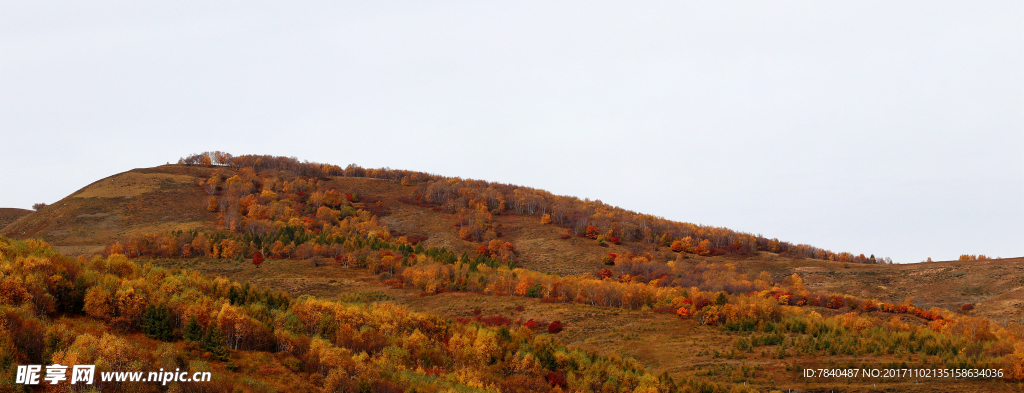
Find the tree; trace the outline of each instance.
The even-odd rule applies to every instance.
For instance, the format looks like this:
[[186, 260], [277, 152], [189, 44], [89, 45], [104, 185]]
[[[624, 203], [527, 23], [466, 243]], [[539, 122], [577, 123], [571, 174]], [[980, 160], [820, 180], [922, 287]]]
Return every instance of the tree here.
[[719, 292], [714, 301], [716, 305], [722, 306], [728, 303], [728, 298], [724, 292]]
[[203, 329], [199, 322], [197, 318], [193, 315], [185, 327], [184, 332], [184, 339], [186, 340], [198, 342], [203, 339]]
[[208, 199], [207, 210], [211, 212], [217, 212], [219, 208], [219, 204], [218, 199], [216, 195], [211, 195]]
[[673, 252], [682, 252], [684, 249], [682, 245], [682, 243], [679, 239], [675, 239], [677, 240], [673, 241], [670, 247]]
[[45, 203], [37, 203], [32, 205], [33, 210], [34, 210], [38, 211], [47, 206], [47, 204]]
[[171, 315], [166, 305], [152, 306], [151, 304], [146, 310], [143, 317], [142, 328], [144, 334], [148, 337], [164, 341], [173, 341], [173, 332]]
[[106, 320], [112, 317], [113, 309], [113, 300], [110, 292], [101, 286], [95, 286], [86, 293], [84, 301], [84, 311], [89, 315], [96, 318]]
[[213, 359], [222, 361], [226, 361], [228, 357], [228, 352], [221, 332], [216, 323], [210, 323], [206, 333], [201, 342], [201, 345], [204, 350], [210, 353]]
[[135, 290], [134, 286], [129, 286], [120, 288], [114, 295], [114, 299], [116, 310], [114, 317], [111, 319], [111, 323], [119, 327], [128, 328], [134, 328], [141, 321], [147, 307], [147, 301], [145, 295]]
[[262, 253], [262, 252], [257, 251], [253, 256], [252, 261], [253, 264], [258, 268], [264, 261], [264, 257]]
[[707, 256], [711, 254], [713, 248], [710, 241], [707, 239], [703, 239], [697, 246], [695, 252], [702, 256]]
[[680, 246], [683, 252], [691, 253], [695, 252], [695, 248], [693, 243], [693, 239], [688, 236], [680, 239]]
[[541, 218], [541, 224], [544, 225], [550, 224], [552, 221], [550, 214], [544, 214]]

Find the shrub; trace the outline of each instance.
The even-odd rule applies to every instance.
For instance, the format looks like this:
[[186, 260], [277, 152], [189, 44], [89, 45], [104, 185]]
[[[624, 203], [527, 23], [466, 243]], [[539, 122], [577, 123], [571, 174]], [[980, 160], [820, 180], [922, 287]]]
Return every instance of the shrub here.
[[832, 309], [837, 309], [843, 307], [844, 303], [844, 298], [839, 295], [831, 295], [828, 299], [826, 306]]
[[676, 312], [677, 315], [681, 318], [688, 318], [692, 315], [691, 314], [689, 310], [688, 307], [684, 306], [679, 308]]
[[559, 370], [555, 371], [549, 371], [545, 379], [553, 386], [557, 386], [561, 388], [567, 387], [567, 382], [565, 378], [565, 372]]
[[668, 313], [668, 314], [677, 312], [677, 308], [670, 305], [665, 305], [661, 306], [658, 306], [651, 309], [652, 312], [657, 313]]
[[564, 328], [560, 321], [556, 320], [549, 324], [547, 329], [550, 334], [556, 334], [562, 331]]

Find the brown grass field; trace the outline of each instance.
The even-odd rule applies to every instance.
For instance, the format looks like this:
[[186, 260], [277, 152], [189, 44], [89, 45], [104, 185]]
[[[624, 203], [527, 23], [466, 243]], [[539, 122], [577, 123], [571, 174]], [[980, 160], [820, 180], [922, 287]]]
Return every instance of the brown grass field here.
[[[731, 351], [734, 340], [751, 333], [731, 333], [665, 314], [570, 304], [546, 303], [527, 298], [456, 293], [421, 296], [417, 291], [389, 288], [366, 271], [346, 269], [333, 264], [315, 266], [308, 260], [269, 260], [259, 269], [246, 262], [203, 259], [155, 260], [160, 265], [192, 269], [298, 295], [308, 294], [331, 298], [349, 299], [355, 294], [382, 293], [385, 299], [452, 318], [471, 317], [475, 308], [487, 316], [500, 314], [523, 320], [563, 321], [567, 329], [557, 336], [571, 346], [611, 356], [633, 356], [658, 373], [666, 371], [675, 376], [698, 376], [718, 381], [753, 384], [764, 390], [827, 391], [1022, 391], [1021, 385], [987, 381], [918, 380], [807, 380], [800, 375], [800, 368], [863, 366], [865, 361], [841, 356], [804, 358], [779, 353], [778, 347], [757, 347], [751, 352]], [[207, 195], [196, 183], [219, 169], [170, 165], [137, 169], [102, 179], [39, 211], [0, 209], [0, 235], [21, 239], [42, 238], [66, 255], [91, 254], [127, 235], [179, 229], [217, 230], [216, 215], [205, 210]], [[770, 252], [747, 258], [689, 256], [693, 259], [735, 263], [741, 270], [755, 275], [764, 270], [777, 279], [797, 273], [812, 292], [844, 293], [898, 303], [911, 296], [919, 307], [937, 306], [957, 311], [966, 302], [977, 306], [971, 313], [1003, 322], [1024, 321], [1024, 258], [968, 262], [954, 261], [897, 265], [866, 265], [781, 257]], [[512, 243], [519, 255], [518, 267], [563, 275], [588, 274], [603, 268], [600, 258], [608, 253], [629, 251], [627, 246], [602, 247], [585, 238], [559, 239], [565, 229], [540, 223], [535, 216], [504, 215], [495, 217], [505, 240]], [[381, 180], [361, 178], [337, 178], [344, 186], [363, 195], [379, 197], [392, 211], [380, 221], [398, 233], [428, 236], [425, 246], [442, 246], [461, 252], [474, 250], [477, 244], [459, 239], [450, 215], [433, 209], [399, 202], [400, 197], [410, 195], [413, 188]], [[656, 261], [674, 259], [677, 255], [665, 248], [630, 249], [654, 254]], [[881, 359], [873, 356], [872, 362], [910, 363], [928, 359], [896, 355]]]

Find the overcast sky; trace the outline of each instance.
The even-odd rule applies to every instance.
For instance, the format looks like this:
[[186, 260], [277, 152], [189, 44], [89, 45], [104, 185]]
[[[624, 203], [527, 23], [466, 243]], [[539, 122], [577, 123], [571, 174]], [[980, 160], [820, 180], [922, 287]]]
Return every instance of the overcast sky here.
[[718, 226], [841, 251], [889, 256], [898, 262], [954, 259], [963, 253], [1008, 257], [1024, 255], [1024, 2], [551, 2], [284, 2], [72, 2], [0, 1], [0, 207], [28, 208], [35, 202], [53, 202], [98, 179], [133, 168], [159, 165], [199, 151], [220, 150], [236, 154], [272, 154], [334, 164], [407, 169], [530, 186], [681, 221]]

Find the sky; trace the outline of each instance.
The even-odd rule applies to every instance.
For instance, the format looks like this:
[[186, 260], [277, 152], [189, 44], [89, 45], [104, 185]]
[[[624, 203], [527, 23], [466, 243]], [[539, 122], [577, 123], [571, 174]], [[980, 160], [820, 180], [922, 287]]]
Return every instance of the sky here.
[[29, 208], [34, 202], [52, 203], [98, 179], [134, 168], [161, 165], [203, 151], [291, 156], [308, 161], [404, 169], [529, 186], [680, 221], [717, 226], [840, 251], [887, 256], [900, 263], [955, 259], [962, 254], [1024, 257], [1024, 47], [1024, 2], [859, 1], [855, 2], [606, 2], [600, 1], [438, 2], [0, 1], [0, 207]]

